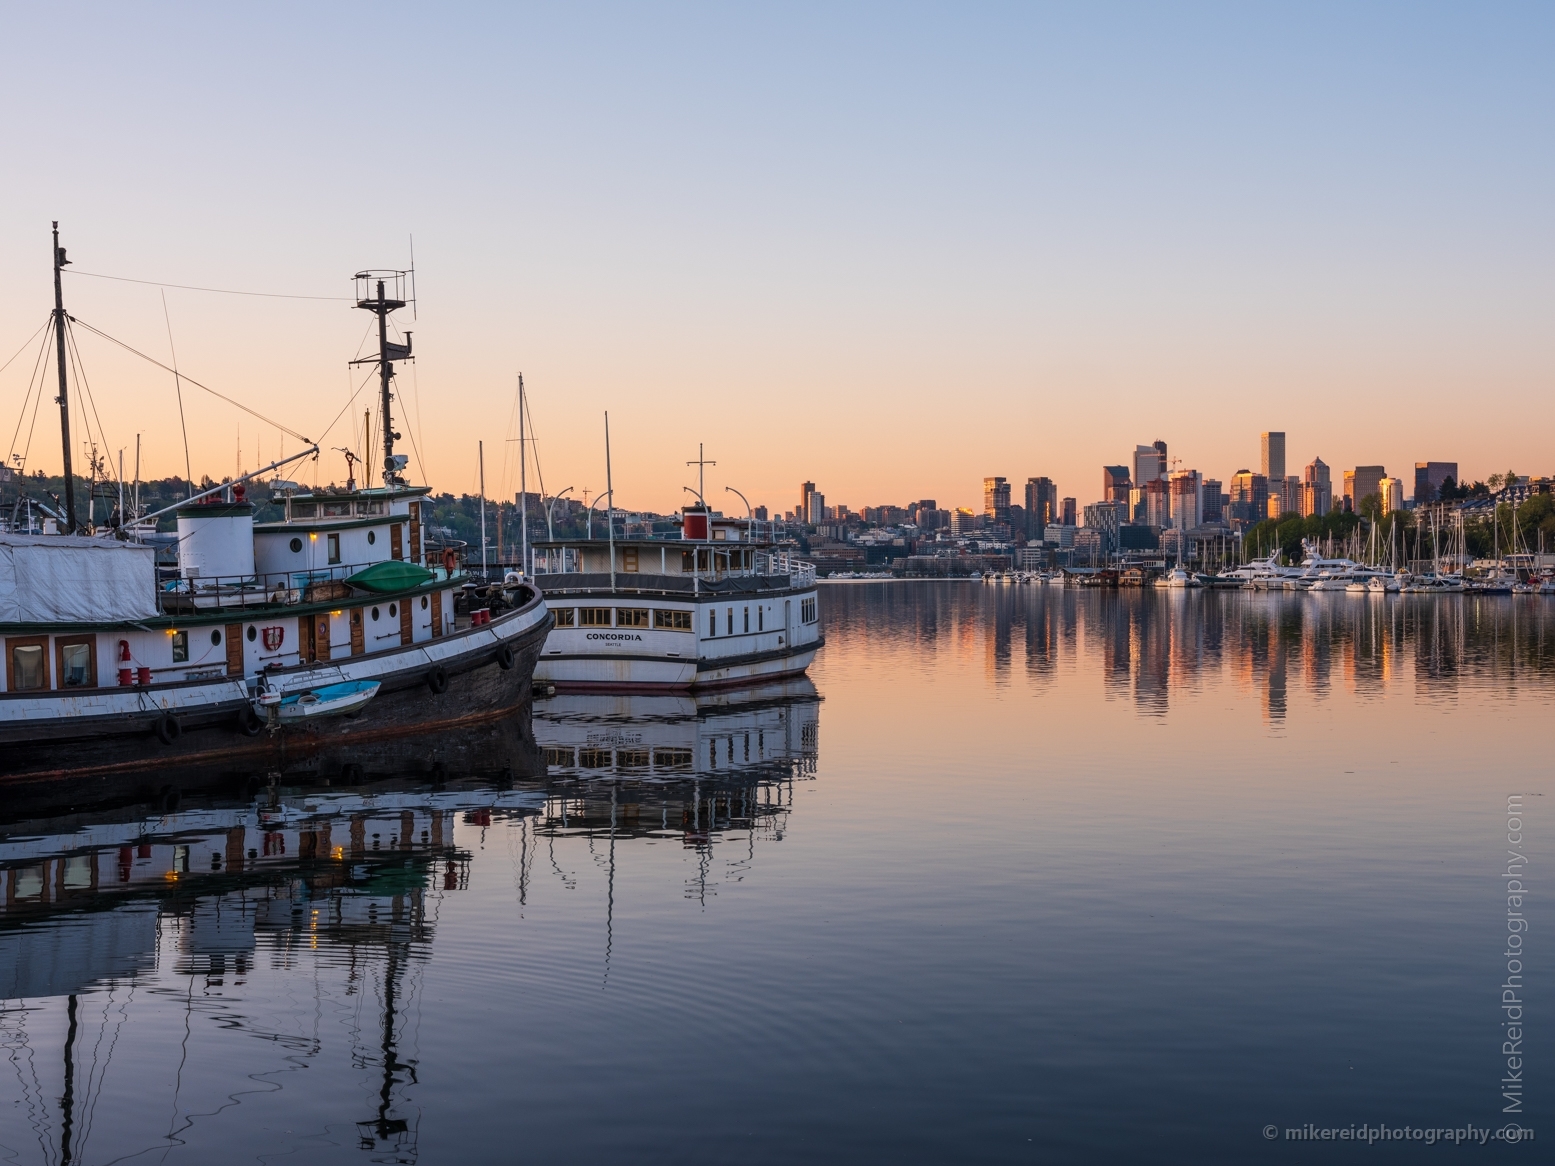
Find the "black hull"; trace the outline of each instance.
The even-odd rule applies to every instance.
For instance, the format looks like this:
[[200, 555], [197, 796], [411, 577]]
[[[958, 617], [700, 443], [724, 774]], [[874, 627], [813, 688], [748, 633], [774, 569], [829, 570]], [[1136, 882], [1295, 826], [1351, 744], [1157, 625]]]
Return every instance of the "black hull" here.
[[[524, 634], [505, 641], [514, 654], [510, 668], [502, 668], [495, 650], [471, 654], [446, 669], [446, 690], [432, 693], [424, 666], [385, 676], [378, 694], [356, 717], [335, 717], [247, 734], [240, 728], [241, 703], [181, 719], [182, 733], [170, 743], [164, 743], [144, 724], [125, 726], [116, 733], [104, 727], [77, 739], [6, 743], [0, 754], [0, 790], [8, 804], [26, 788], [54, 787], [65, 804], [112, 799], [113, 791], [143, 780], [147, 773], [220, 770], [235, 773], [290, 769], [327, 754], [335, 765], [360, 769], [408, 748], [410, 739], [465, 730], [518, 714], [527, 715], [532, 698], [533, 670], [551, 624], [548, 618]], [[353, 749], [364, 753], [360, 760], [350, 756]]]

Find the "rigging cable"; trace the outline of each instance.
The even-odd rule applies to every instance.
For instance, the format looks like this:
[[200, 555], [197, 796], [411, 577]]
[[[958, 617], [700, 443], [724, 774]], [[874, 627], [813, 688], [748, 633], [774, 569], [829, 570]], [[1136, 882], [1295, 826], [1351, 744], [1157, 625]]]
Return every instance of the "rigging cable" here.
[[84, 276], [160, 287], [211, 293], [313, 301], [352, 302], [355, 297], [300, 295], [260, 292], [229, 289], [221, 289], [174, 284], [148, 280], [71, 270], [67, 274], [74, 276]]
[[0, 366], [0, 373], [6, 368], [37, 338], [38, 334], [48, 327], [49, 320], [46, 320], [33, 335], [29, 337], [10, 359]]
[[[320, 435], [319, 441], [320, 445], [348, 409], [352, 407], [356, 398], [371, 378], [376, 375], [376, 370], [369, 372], [363, 381], [351, 395], [346, 404]], [[303, 441], [314, 444], [309, 438], [301, 438]]]
[[[118, 477], [118, 470], [113, 464], [112, 450], [107, 438], [105, 429], [102, 425], [84, 370], [84, 364], [79, 354], [72, 328], [67, 327], [67, 337], [72, 363], [77, 379], [83, 390], [91, 410], [92, 418], [96, 422], [98, 438], [114, 472], [114, 480], [122, 485], [122, 481]], [[90, 438], [90, 426], [88, 434]]]
[[193, 496], [192, 468], [181, 389], [181, 378], [177, 367], [176, 352], [171, 331], [170, 316], [163, 291], [162, 300], [171, 353], [174, 364], [172, 370], [175, 377], [175, 387], [179, 407], [181, 428], [186, 460], [186, 480], [188, 484], [186, 498]]
[[[27, 417], [27, 406], [36, 385], [41, 395], [41, 384], [40, 371], [49, 339], [45, 336], [36, 359], [34, 369], [29, 379], [27, 390], [9, 452], [13, 460], [22, 422]], [[26, 467], [27, 450], [23, 451], [20, 467]], [[35, 428], [37, 404], [33, 406], [33, 425]], [[30, 449], [30, 442], [33, 428], [29, 428], [29, 437], [27, 449]]]
[[311, 439], [204, 384], [192, 378], [181, 377], [177, 370], [167, 365], [75, 317], [70, 317], [71, 321], [78, 324], [94, 334], [117, 345], [151, 363], [184, 379], [189, 380], [192, 385], [245, 412], [259, 420], [309, 445], [315, 444]]

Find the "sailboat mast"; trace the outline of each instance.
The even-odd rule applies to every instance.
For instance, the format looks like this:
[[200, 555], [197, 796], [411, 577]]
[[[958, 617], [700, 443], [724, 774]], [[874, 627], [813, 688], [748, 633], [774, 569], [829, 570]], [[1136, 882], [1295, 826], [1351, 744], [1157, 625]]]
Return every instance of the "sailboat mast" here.
[[391, 484], [387, 478], [393, 473], [393, 445], [394, 433], [391, 418], [391, 397], [390, 384], [392, 376], [392, 365], [387, 356], [387, 311], [385, 307], [385, 281], [379, 280], [376, 287], [378, 307], [376, 313], [379, 319], [380, 337], [380, 362], [381, 398], [380, 402], [383, 430], [383, 442], [385, 485]]
[[58, 373], [58, 403], [60, 407], [66, 523], [65, 534], [75, 534], [78, 526], [75, 503], [75, 491], [68, 403], [65, 330], [66, 318], [62, 298], [62, 267], [69, 262], [59, 244], [58, 222], [53, 221], [53, 270], [56, 304], [54, 309]]
[[520, 495], [521, 547], [520, 574], [526, 576], [530, 573], [529, 562], [527, 516], [527, 483], [526, 479], [527, 459], [527, 449], [525, 431], [525, 391], [522, 373], [518, 374], [520, 436], [519, 437], [521, 462], [520, 483]]
[[479, 441], [478, 446], [478, 454], [480, 501], [480, 529], [482, 573], [484, 579], [487, 573], [486, 499], [484, 485], [484, 464], [483, 441]]
[[614, 553], [613, 492], [609, 436], [608, 411], [605, 411], [605, 445], [607, 476], [607, 497], [606, 516], [608, 535], [608, 549], [610, 560], [610, 584], [612, 593], [616, 588], [616, 562]]

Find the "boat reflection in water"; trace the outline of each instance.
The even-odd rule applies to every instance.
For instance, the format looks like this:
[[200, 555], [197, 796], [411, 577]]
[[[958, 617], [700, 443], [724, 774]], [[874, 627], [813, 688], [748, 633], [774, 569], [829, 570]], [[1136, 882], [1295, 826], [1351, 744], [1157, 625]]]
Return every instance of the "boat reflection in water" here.
[[[255, 794], [185, 792], [176, 808], [132, 805], [12, 819], [0, 827], [0, 1039], [19, 1070], [0, 1089], [4, 1111], [26, 1117], [1, 1140], [19, 1160], [67, 1163], [177, 1147], [199, 1157], [241, 1145], [283, 1152], [301, 1143], [276, 1131], [332, 1130], [331, 1140], [305, 1149], [340, 1151], [339, 1129], [350, 1124], [365, 1161], [415, 1162], [423, 1110], [455, 1099], [451, 1084], [429, 1084], [421, 1017], [432, 1008], [421, 989], [443, 907], [467, 889], [488, 832], [506, 830], [519, 906], [526, 900], [534, 852], [543, 838], [552, 853], [609, 839], [610, 894], [602, 920], [607, 975], [617, 844], [675, 838], [704, 857], [724, 837], [782, 836], [796, 782], [815, 774], [819, 697], [806, 679], [756, 690], [710, 696], [572, 696], [537, 702], [533, 734], [514, 726], [508, 746], [461, 770], [406, 757], [409, 776], [342, 770], [328, 759], [299, 772], [261, 775]], [[502, 975], [501, 961], [490, 958], [444, 974]], [[438, 757], [473, 756], [490, 736], [467, 747], [443, 740]], [[535, 736], [549, 765], [536, 764]]]

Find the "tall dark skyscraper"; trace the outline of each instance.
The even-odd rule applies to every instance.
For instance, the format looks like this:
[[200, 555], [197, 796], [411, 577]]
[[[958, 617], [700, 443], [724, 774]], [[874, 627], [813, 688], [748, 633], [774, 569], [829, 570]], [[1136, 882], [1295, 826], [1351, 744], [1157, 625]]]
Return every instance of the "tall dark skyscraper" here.
[[1127, 502], [1131, 485], [1131, 475], [1129, 466], [1103, 466], [1103, 489], [1101, 501], [1116, 501]]
[[1451, 477], [1456, 484], [1461, 484], [1458, 475], [1458, 464], [1454, 462], [1416, 462], [1415, 467], [1415, 492], [1414, 496], [1416, 504], [1428, 503], [1436, 500], [1440, 489], [1446, 478]]
[[1010, 518], [1011, 493], [1009, 484], [1003, 476], [984, 478], [984, 515], [989, 522], [1009, 522]]
[[1058, 501], [1056, 484], [1048, 477], [1033, 477], [1028, 479], [1025, 488], [1025, 508], [1028, 526], [1027, 533], [1028, 538], [1040, 538], [1047, 525], [1058, 522]]

